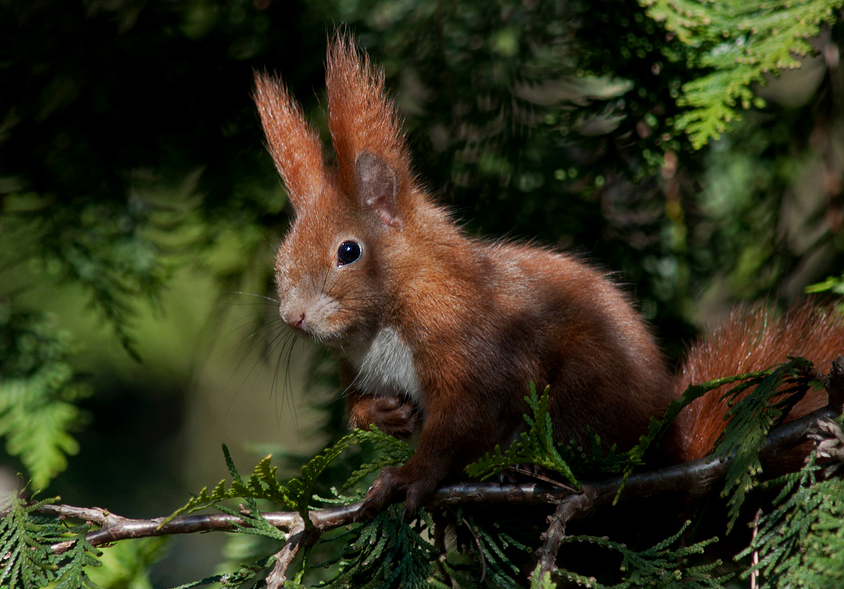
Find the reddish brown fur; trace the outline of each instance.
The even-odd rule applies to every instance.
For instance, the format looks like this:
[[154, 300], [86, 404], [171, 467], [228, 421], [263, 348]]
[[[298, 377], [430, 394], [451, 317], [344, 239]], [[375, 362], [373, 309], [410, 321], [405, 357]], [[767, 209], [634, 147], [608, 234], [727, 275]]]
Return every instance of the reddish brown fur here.
[[397, 173], [398, 177], [409, 184], [399, 187], [400, 191], [411, 192], [412, 179], [405, 139], [401, 127], [401, 122], [394, 105], [386, 96], [383, 71], [371, 66], [368, 55], [359, 53], [351, 38], [337, 36], [328, 53], [326, 83], [329, 99], [329, 126], [338, 164], [341, 189], [351, 196], [355, 191], [353, 170], [355, 158], [364, 150], [380, 155]]
[[311, 196], [310, 191], [320, 190], [324, 175], [321, 144], [317, 135], [305, 121], [299, 106], [291, 100], [287, 91], [281, 80], [267, 75], [256, 76], [255, 99], [273, 158], [287, 188], [289, 198], [295, 207]]
[[[402, 468], [384, 470], [366, 495], [369, 512], [383, 508], [395, 495], [403, 495], [411, 512], [439, 482], [499, 443], [508, 443], [520, 432], [529, 382], [551, 387], [551, 414], [558, 439], [586, 441], [588, 425], [607, 443], [629, 449], [646, 430], [649, 417], [661, 415], [674, 393], [662, 357], [648, 329], [625, 296], [604, 274], [570, 256], [526, 245], [470, 240], [415, 182], [396, 110], [384, 93], [383, 74], [358, 53], [350, 39], [338, 37], [329, 50], [327, 78], [331, 133], [337, 155], [337, 171], [325, 169], [315, 136], [279, 82], [259, 76], [256, 95], [273, 156], [290, 193], [297, 219], [278, 251], [276, 266], [281, 318], [292, 327], [332, 348], [340, 360], [352, 425], [365, 428], [374, 423], [391, 433], [406, 435], [421, 417], [423, 422], [417, 452]], [[340, 260], [344, 244], [358, 245], [358, 256], [350, 262]], [[689, 379], [705, 379], [704, 372], [689, 375]], [[718, 364], [718, 376], [732, 373]]]
[[[831, 311], [807, 303], [779, 317], [763, 306], [752, 311], [740, 308], [734, 310], [726, 322], [721, 325], [709, 336], [692, 347], [675, 382], [675, 395], [679, 396], [690, 385], [737, 374], [762, 370], [786, 361], [788, 356], [802, 356], [812, 361], [820, 372], [827, 372], [832, 361], [844, 354], [844, 321]], [[695, 401], [678, 415], [666, 450], [674, 462], [684, 462], [708, 455], [725, 426], [724, 418], [728, 407], [719, 399], [727, 389], [723, 387]], [[827, 404], [827, 392], [811, 389], [794, 408], [786, 420], [795, 419]]]

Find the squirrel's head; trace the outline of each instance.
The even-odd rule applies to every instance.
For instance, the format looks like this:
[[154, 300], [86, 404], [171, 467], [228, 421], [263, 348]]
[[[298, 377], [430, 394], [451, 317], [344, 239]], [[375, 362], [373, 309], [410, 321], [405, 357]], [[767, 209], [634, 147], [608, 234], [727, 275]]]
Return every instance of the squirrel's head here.
[[304, 118], [301, 108], [291, 97], [280, 79], [266, 74], [257, 74], [255, 98], [273, 159], [282, 178], [295, 213], [293, 224], [277, 254], [276, 277], [282, 319], [291, 327], [325, 343], [352, 344], [369, 340], [390, 311], [390, 291], [397, 279], [391, 269], [397, 264], [395, 256], [405, 250], [407, 228], [418, 223], [414, 220], [421, 194], [415, 186], [404, 137], [394, 105], [385, 94], [383, 73], [369, 62], [348, 37], [337, 34], [329, 46], [326, 78], [328, 94], [329, 127], [337, 163], [332, 169], [325, 165], [320, 138]]

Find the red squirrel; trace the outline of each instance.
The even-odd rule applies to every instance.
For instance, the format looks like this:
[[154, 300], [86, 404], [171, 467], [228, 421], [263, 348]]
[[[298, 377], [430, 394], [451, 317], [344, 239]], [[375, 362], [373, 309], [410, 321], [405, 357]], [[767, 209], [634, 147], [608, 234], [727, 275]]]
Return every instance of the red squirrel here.
[[[272, 156], [286, 187], [296, 218], [278, 251], [275, 268], [282, 320], [296, 331], [329, 347], [339, 360], [352, 427], [366, 428], [373, 424], [388, 433], [405, 437], [421, 422], [417, 451], [403, 467], [384, 468], [366, 494], [364, 513], [375, 513], [403, 495], [406, 513], [412, 514], [441, 481], [499, 444], [507, 445], [522, 429], [529, 383], [550, 387], [550, 410], [557, 439], [586, 442], [588, 425], [606, 445], [627, 449], [635, 445], [651, 418], [661, 416], [683, 380], [672, 379], [650, 329], [623, 292], [606, 275], [573, 256], [531, 245], [467, 237], [423, 187], [413, 172], [400, 118], [386, 93], [383, 73], [346, 37], [338, 34], [329, 46], [326, 76], [330, 133], [336, 155], [336, 167], [325, 165], [321, 141], [279, 78], [257, 74], [255, 97]], [[679, 459], [695, 450], [680, 433], [672, 435], [674, 455]], [[689, 379], [705, 380], [707, 376], [688, 367]]]

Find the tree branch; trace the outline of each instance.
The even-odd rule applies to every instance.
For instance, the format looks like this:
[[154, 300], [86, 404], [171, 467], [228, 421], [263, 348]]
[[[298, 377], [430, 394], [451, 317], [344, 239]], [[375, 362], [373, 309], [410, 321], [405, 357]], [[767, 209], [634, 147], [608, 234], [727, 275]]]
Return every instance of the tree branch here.
[[305, 538], [306, 528], [304, 521], [300, 516], [290, 529], [288, 539], [280, 551], [274, 556], [276, 560], [272, 570], [266, 578], [266, 582], [268, 589], [277, 589], [285, 585], [287, 578], [286, 574], [289, 566], [296, 555]]
[[[542, 484], [506, 484], [467, 482], [440, 487], [425, 504], [429, 507], [475, 504], [494, 504], [527, 505], [550, 504], [558, 505], [551, 527], [546, 533], [544, 549], [549, 556], [560, 546], [556, 539], [564, 532], [566, 521], [583, 517], [594, 508], [612, 503], [622, 486], [622, 477], [614, 476], [598, 480], [582, 482], [582, 493]], [[96, 547], [125, 539], [213, 531], [231, 531], [246, 524], [240, 517], [225, 514], [191, 515], [175, 517], [164, 525], [165, 517], [149, 519], [128, 519], [99, 508], [83, 508], [64, 505], [45, 505], [38, 511], [86, 521], [101, 526], [88, 534], [87, 541]], [[715, 460], [708, 457], [658, 470], [630, 475], [620, 496], [625, 499], [646, 497], [665, 492], [681, 491], [694, 495], [703, 494], [727, 473], [731, 459]], [[818, 421], [835, 417], [838, 413], [828, 406], [777, 428], [770, 433], [761, 454], [764, 459], [775, 459], [779, 454], [808, 439], [809, 434], [820, 431]], [[310, 511], [309, 515], [314, 530], [319, 533], [357, 522], [362, 501], [348, 505]], [[272, 512], [262, 514], [267, 521], [279, 529], [296, 534], [302, 519], [297, 512]], [[55, 553], [64, 553], [72, 547], [72, 541], [53, 545]]]
[[[731, 457], [718, 459], [713, 456], [653, 471], [634, 474], [625, 481], [620, 475], [580, 483], [583, 489], [578, 493], [561, 486], [538, 484], [504, 484], [467, 482], [440, 487], [424, 504], [429, 507], [475, 504], [492, 504], [525, 505], [552, 504], [558, 507], [548, 519], [549, 527], [541, 537], [543, 544], [537, 551], [541, 576], [554, 571], [556, 556], [564, 537], [568, 521], [585, 517], [597, 507], [612, 503], [619, 494], [623, 499], [642, 498], [666, 492], [684, 492], [694, 496], [705, 494], [713, 484], [725, 476], [732, 461]], [[85, 521], [100, 527], [87, 535], [88, 542], [95, 547], [125, 539], [213, 531], [231, 531], [250, 524], [242, 518], [228, 514], [194, 515], [178, 516], [165, 523], [166, 518], [142, 519], [125, 518], [100, 508], [83, 508], [66, 505], [44, 504], [38, 512]], [[843, 455], [844, 435], [838, 427], [830, 427], [830, 421], [841, 413], [844, 402], [844, 356], [835, 361], [829, 374], [811, 375], [822, 381], [829, 394], [830, 405], [778, 427], [770, 432], [760, 453], [761, 460], [774, 460], [784, 452], [807, 440], [817, 442], [831, 456]], [[261, 514], [270, 524], [288, 533], [288, 541], [276, 555], [274, 567], [267, 579], [269, 587], [280, 587], [285, 583], [287, 569], [301, 547], [313, 544], [323, 532], [359, 521], [362, 502], [308, 512], [312, 526], [306, 526], [300, 514], [295, 512], [276, 512]], [[51, 547], [56, 554], [67, 552], [75, 544], [72, 540], [55, 544]]]
[[544, 544], [536, 552], [539, 562], [539, 578], [544, 578], [546, 573], [557, 571], [556, 562], [557, 553], [565, 537], [566, 524], [570, 520], [589, 513], [595, 507], [595, 496], [594, 487], [585, 485], [581, 493], [571, 494], [560, 501], [554, 514], [548, 517], [549, 528], [540, 537]]

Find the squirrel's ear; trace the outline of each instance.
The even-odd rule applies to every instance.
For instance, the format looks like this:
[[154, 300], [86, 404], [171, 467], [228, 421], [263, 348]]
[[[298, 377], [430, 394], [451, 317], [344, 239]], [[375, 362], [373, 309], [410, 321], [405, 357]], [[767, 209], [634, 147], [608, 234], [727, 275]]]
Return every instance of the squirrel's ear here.
[[363, 207], [372, 211], [387, 227], [400, 228], [402, 225], [397, 213], [397, 180], [395, 171], [385, 162], [365, 149], [357, 157], [355, 161], [355, 180], [356, 192], [360, 202]]
[[321, 193], [326, 177], [321, 143], [317, 135], [305, 120], [300, 107], [291, 97], [280, 79], [269, 75], [256, 72], [254, 98], [258, 108], [271, 155], [287, 189], [289, 199], [295, 209], [311, 201]]
[[338, 177], [342, 191], [358, 201], [365, 208], [372, 208], [387, 226], [400, 228], [403, 215], [412, 214], [412, 208], [402, 201], [402, 195], [411, 191], [413, 182], [405, 140], [395, 107], [385, 93], [383, 72], [371, 64], [366, 54], [358, 51], [351, 37], [338, 33], [329, 45], [326, 81], [330, 114], [329, 125], [337, 159]]

